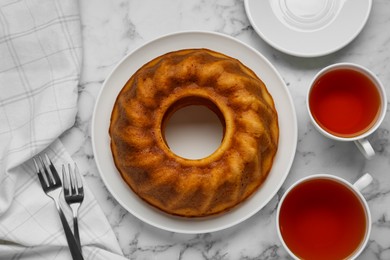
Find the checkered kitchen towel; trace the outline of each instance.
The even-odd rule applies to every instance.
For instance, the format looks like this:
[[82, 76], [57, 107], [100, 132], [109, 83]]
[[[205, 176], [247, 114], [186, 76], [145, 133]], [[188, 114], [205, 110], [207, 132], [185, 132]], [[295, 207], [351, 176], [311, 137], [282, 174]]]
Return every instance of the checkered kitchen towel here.
[[[31, 158], [42, 151], [47, 152], [57, 167], [64, 163], [72, 162], [58, 138], [64, 131], [73, 125], [77, 111], [77, 87], [81, 64], [81, 42], [80, 21], [77, 0], [0, 0], [0, 259], [71, 259], [66, 240], [58, 214], [52, 200], [44, 194], [35, 173]], [[124, 259], [122, 253], [112, 230], [91, 192], [86, 188], [86, 195], [79, 212], [79, 223], [82, 248], [85, 259]], [[65, 214], [71, 219], [69, 210], [65, 204]]]

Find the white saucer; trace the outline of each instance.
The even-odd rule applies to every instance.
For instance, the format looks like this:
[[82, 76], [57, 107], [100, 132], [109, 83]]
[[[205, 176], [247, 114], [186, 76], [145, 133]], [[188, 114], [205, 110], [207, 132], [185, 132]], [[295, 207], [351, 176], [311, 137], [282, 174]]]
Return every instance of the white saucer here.
[[369, 16], [372, 4], [372, 0], [245, 0], [245, 8], [249, 19], [254, 29], [268, 44], [281, 51], [291, 55], [303, 57], [315, 57], [325, 55], [337, 51], [352, 41], [360, 32], [366, 23]]

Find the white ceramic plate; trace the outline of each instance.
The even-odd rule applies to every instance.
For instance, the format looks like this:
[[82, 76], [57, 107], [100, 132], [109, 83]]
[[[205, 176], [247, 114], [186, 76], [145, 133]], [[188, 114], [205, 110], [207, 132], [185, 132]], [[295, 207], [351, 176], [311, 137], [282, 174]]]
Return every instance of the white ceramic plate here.
[[303, 57], [313, 57], [325, 55], [336, 51], [350, 43], [360, 32], [368, 19], [372, 4], [372, 0], [245, 0], [245, 8], [250, 22], [257, 33], [268, 43], [275, 48], [288, 54]]
[[[142, 221], [159, 228], [170, 231], [184, 233], [205, 233], [225, 229], [241, 222], [253, 215], [266, 205], [276, 193], [283, 183], [289, 172], [295, 153], [297, 141], [297, 123], [295, 111], [292, 99], [286, 86], [279, 74], [269, 61], [254, 49], [230, 37], [220, 34], [204, 32], [183, 32], [165, 36], [145, 44], [125, 57], [116, 67], [105, 81], [98, 97], [92, 120], [92, 141], [96, 162], [103, 181], [115, 199], [127, 210]], [[279, 146], [271, 172], [263, 185], [254, 195], [232, 210], [224, 214], [207, 218], [184, 218], [167, 215], [144, 202], [125, 184], [115, 166], [112, 157], [110, 146], [110, 138], [108, 132], [113, 105], [119, 92], [133, 73], [143, 65], [154, 58], [168, 52], [188, 48], [206, 48], [217, 51], [238, 59], [251, 69], [264, 81], [273, 97], [278, 113], [280, 132]]]

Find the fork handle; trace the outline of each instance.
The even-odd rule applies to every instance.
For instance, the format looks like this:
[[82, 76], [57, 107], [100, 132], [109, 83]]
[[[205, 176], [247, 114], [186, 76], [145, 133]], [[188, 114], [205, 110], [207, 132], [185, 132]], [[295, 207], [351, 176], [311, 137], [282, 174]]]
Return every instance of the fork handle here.
[[79, 247], [81, 250], [81, 244], [79, 234], [78, 221], [77, 216], [74, 216], [73, 219], [74, 232], [74, 236]]
[[64, 214], [57, 201], [55, 201], [56, 203], [57, 209], [59, 213], [60, 217], [66, 237], [68, 244], [73, 260], [83, 260], [83, 256], [82, 256], [80, 248], [71, 230]]

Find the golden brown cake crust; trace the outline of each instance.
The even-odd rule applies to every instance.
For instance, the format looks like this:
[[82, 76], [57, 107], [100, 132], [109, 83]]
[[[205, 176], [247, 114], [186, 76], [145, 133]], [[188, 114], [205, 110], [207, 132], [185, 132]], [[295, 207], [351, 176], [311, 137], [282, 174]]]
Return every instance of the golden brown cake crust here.
[[[143, 66], [129, 79], [118, 96], [112, 112], [110, 128], [111, 146], [114, 161], [117, 168], [125, 181], [137, 195], [150, 204], [170, 214], [188, 217], [203, 217], [227, 211], [246, 199], [261, 186], [270, 171], [277, 150], [279, 133], [277, 115], [273, 100], [266, 87], [256, 74], [237, 60], [222, 54], [206, 49], [186, 49], [168, 53], [154, 59]], [[224, 137], [220, 147], [208, 157], [197, 160], [185, 159], [174, 154], [167, 145], [164, 139], [164, 127], [170, 116], [180, 108], [193, 104], [206, 106], [217, 114], [224, 127]]]

